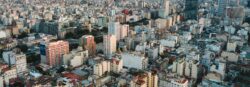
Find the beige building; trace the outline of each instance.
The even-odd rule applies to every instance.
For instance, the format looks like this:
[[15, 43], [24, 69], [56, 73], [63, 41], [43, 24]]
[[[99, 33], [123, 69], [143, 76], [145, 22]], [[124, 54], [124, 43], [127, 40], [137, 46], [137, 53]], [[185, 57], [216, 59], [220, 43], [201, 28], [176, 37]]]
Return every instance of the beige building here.
[[120, 39], [123, 39], [128, 36], [129, 29], [129, 25], [125, 24], [126, 25], [121, 25], [120, 34]]
[[76, 67], [81, 65], [87, 60], [88, 56], [88, 50], [83, 51], [81, 47], [77, 47], [79, 48], [75, 50], [73, 50], [68, 54], [64, 54], [63, 57], [63, 64], [65, 65], [69, 65], [73, 67]]
[[159, 19], [155, 20], [156, 27], [160, 29], [162, 29], [166, 28], [167, 20], [165, 19]]
[[195, 60], [189, 60], [191, 61], [186, 61], [185, 64], [185, 74], [184, 75], [192, 78], [197, 79], [198, 73], [198, 68], [199, 62]]
[[115, 73], [120, 73], [123, 67], [123, 63], [122, 59], [112, 59], [111, 62], [111, 71]]
[[28, 72], [27, 66], [26, 55], [24, 54], [18, 54], [20, 55], [16, 55], [16, 64], [17, 74], [20, 78], [21, 77], [26, 73]]
[[146, 72], [142, 74], [135, 76], [130, 82], [130, 87], [158, 87], [158, 76], [156, 72], [154, 71], [150, 72]]
[[101, 76], [105, 74], [106, 73], [111, 71], [111, 63], [108, 61], [102, 61], [94, 65], [93, 70], [93, 74], [99, 76]]
[[8, 67], [2, 70], [3, 74], [3, 78], [6, 85], [9, 85], [10, 81], [9, 83], [10, 79], [14, 79], [17, 78], [17, 71], [16, 67], [13, 67], [11, 68]]
[[221, 57], [225, 60], [227, 60], [231, 62], [237, 62], [239, 58], [239, 54], [238, 54], [231, 52], [224, 51], [221, 53]]
[[164, 80], [160, 80], [160, 84], [159, 87], [189, 87], [188, 84], [189, 81], [187, 79], [183, 78], [169, 78], [171, 79]]
[[182, 76], [184, 73], [184, 66], [185, 68], [184, 63], [185, 65], [184, 59], [180, 59], [175, 61], [174, 60], [173, 65], [172, 72], [176, 72], [178, 75]]
[[236, 42], [228, 42], [227, 45], [227, 51], [230, 51], [234, 52], [236, 50], [237, 44]]

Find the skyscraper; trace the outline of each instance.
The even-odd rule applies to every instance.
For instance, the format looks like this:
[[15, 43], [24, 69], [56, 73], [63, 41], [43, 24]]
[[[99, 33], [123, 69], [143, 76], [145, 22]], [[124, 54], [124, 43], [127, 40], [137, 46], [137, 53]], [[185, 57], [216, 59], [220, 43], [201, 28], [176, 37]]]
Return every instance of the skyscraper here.
[[218, 13], [217, 11], [218, 15], [219, 16], [223, 17], [224, 16], [226, 12], [226, 8], [228, 1], [229, 0], [218, 0]]
[[122, 25], [120, 31], [120, 39], [124, 39], [127, 35], [128, 36], [129, 29], [129, 25], [125, 24], [126, 25]]
[[17, 74], [19, 76], [23, 76], [24, 74], [24, 73], [28, 72], [27, 66], [26, 55], [24, 54], [18, 54], [20, 55], [16, 55], [16, 60]]
[[248, 1], [247, 7], [250, 7], [250, 1]]
[[63, 54], [65, 54], [69, 53], [69, 43], [66, 41], [57, 41], [55, 42], [49, 42], [51, 43], [47, 44], [46, 49], [46, 56], [47, 60], [46, 60], [48, 65], [50, 65], [52, 67], [58, 66], [62, 64], [62, 60]]
[[96, 53], [96, 44], [94, 40], [94, 36], [90, 35], [86, 35], [82, 36], [81, 40], [81, 44], [83, 48], [84, 49], [88, 50], [90, 56], [94, 56]]
[[169, 6], [170, 2], [169, 0], [163, 0], [161, 1], [162, 5], [162, 9], [159, 10], [159, 17], [164, 18], [165, 18], [169, 15], [170, 11], [170, 4]]
[[184, 14], [185, 20], [192, 19], [197, 19], [198, 5], [198, 0], [185, 0], [185, 5]]
[[120, 40], [120, 23], [118, 22], [112, 22], [108, 24], [108, 34], [110, 34], [115, 35], [116, 39], [116, 40]]
[[103, 41], [104, 47], [104, 53], [107, 58], [111, 58], [112, 56], [116, 51], [116, 37], [113, 35], [108, 34], [110, 35], [104, 35], [103, 38], [104, 43]]

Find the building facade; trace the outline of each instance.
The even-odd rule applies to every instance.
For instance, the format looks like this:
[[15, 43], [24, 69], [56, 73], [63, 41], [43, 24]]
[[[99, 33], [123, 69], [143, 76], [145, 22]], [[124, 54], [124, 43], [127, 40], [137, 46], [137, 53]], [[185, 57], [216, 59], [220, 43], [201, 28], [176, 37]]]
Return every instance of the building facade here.
[[21, 77], [26, 73], [28, 72], [27, 66], [27, 62], [26, 59], [27, 61], [26, 56], [25, 54], [19, 54], [21, 55], [17, 55], [16, 58], [16, 62], [17, 74], [20, 78]]
[[53, 67], [58, 66], [62, 64], [62, 60], [63, 54], [65, 54], [69, 53], [69, 43], [65, 41], [58, 41], [54, 42], [49, 42], [51, 43], [47, 44], [46, 49], [46, 61], [49, 66]]
[[90, 35], [86, 35], [82, 36], [81, 40], [81, 44], [83, 48], [84, 49], [88, 50], [89, 56], [94, 56], [96, 53], [96, 42], [95, 44], [94, 36]]
[[108, 58], [111, 58], [112, 56], [116, 51], [116, 37], [113, 35], [105, 35], [103, 36], [103, 40], [104, 48], [103, 46], [104, 50], [102, 51], [104, 51], [104, 55]]

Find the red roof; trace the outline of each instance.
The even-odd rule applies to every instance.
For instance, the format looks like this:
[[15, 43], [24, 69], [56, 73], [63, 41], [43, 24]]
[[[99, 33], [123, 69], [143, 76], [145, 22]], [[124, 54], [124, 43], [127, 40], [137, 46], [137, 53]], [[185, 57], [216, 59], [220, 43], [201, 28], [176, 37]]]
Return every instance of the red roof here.
[[22, 82], [17, 78], [12, 78], [9, 80], [10, 84], [14, 84], [16, 82]]
[[121, 12], [127, 15], [129, 14], [129, 10], [127, 9], [125, 9]]
[[136, 83], [136, 84], [141, 85], [145, 83], [146, 82], [142, 80], [138, 80]]
[[4, 69], [3, 67], [2, 72], [5, 72], [11, 69], [8, 67], [5, 68]]
[[120, 61], [115, 59], [112, 59], [112, 63], [114, 63], [118, 65], [119, 65]]
[[66, 72], [68, 73], [63, 73], [63, 76], [68, 78], [71, 79], [75, 79], [80, 81], [81, 80], [80, 76], [76, 75], [77, 74]]

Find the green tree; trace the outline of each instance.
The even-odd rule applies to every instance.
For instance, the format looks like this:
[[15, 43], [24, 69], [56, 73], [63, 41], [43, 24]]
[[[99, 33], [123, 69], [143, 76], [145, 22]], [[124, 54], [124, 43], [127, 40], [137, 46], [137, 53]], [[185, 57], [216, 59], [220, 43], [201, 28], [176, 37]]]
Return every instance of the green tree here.
[[22, 39], [29, 36], [28, 35], [26, 32], [22, 32], [17, 38], [20, 39]]
[[21, 45], [17, 45], [17, 49], [18, 47], [22, 52], [26, 53], [28, 50], [28, 46], [24, 44], [19, 44]]

